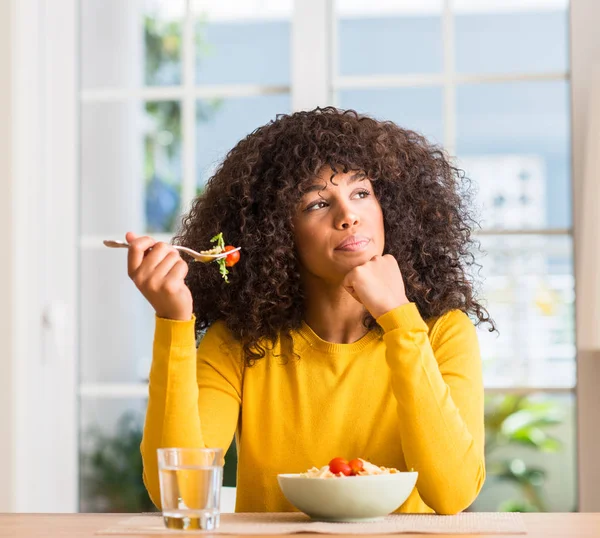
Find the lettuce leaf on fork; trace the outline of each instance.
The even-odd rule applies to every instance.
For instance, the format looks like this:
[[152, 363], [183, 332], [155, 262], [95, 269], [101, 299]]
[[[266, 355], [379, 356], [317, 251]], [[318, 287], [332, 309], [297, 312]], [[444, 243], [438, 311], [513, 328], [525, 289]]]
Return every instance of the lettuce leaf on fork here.
[[[219, 266], [219, 271], [222, 277], [226, 283], [229, 283], [228, 276], [229, 272], [226, 265], [226, 257], [224, 257], [219, 259], [215, 260]], [[222, 232], [214, 236], [210, 241], [217, 244], [215, 245], [223, 250], [225, 247], [225, 243]]]

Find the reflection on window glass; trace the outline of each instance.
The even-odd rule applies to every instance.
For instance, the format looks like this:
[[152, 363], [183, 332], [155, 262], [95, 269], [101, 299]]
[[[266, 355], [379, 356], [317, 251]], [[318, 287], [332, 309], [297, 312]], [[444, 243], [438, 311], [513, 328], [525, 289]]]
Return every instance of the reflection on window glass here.
[[142, 233], [146, 220], [146, 231], [152, 233], [170, 233], [176, 224], [180, 209], [181, 179], [182, 170], [181, 159], [181, 107], [178, 101], [149, 102], [145, 104], [137, 102], [114, 102], [86, 103], [82, 106], [81, 135], [81, 225], [83, 234], [122, 234], [126, 230], [137, 230]]
[[82, 234], [89, 235], [105, 234], [109, 236], [120, 234], [125, 230], [143, 230], [143, 169], [143, 147], [140, 140], [143, 112], [141, 103], [126, 101], [119, 102], [109, 101], [84, 103], [80, 108], [80, 157], [81, 165], [80, 202], [81, 206], [80, 217]]
[[477, 260], [482, 266], [483, 288], [480, 293], [486, 300], [488, 311], [497, 324], [499, 334], [480, 330], [479, 337], [484, 367], [484, 380], [487, 387], [523, 386], [573, 387], [575, 383], [574, 298], [574, 283], [572, 261], [572, 246], [570, 236], [482, 236], [480, 249], [486, 254], [477, 256]]
[[82, 402], [80, 420], [80, 512], [98, 512], [129, 513], [157, 511], [147, 493], [142, 480], [142, 464], [140, 448], [145, 410], [147, 402], [145, 399], [107, 399], [85, 398]]
[[336, 0], [336, 9], [339, 65], [337, 75], [357, 76], [417, 73], [438, 73], [443, 70], [442, 0], [422, 0], [418, 2], [406, 0], [389, 1], [385, 0], [372, 0], [368, 2], [360, 0]]
[[145, 68], [145, 84], [154, 86], [175, 85], [181, 84], [182, 80], [182, 37], [183, 19], [185, 15], [185, 4], [183, 0], [144, 0], [143, 28], [144, 32]]
[[146, 103], [146, 122], [144, 136], [145, 157], [144, 162], [145, 192], [145, 210], [147, 231], [151, 233], [167, 233], [174, 230], [179, 213], [180, 207], [182, 167], [181, 162], [181, 106], [179, 102], [173, 101], [163, 101]]
[[548, 172], [542, 155], [527, 155], [510, 154], [506, 155], [492, 155], [460, 158], [460, 165], [472, 180], [476, 188], [476, 209], [479, 213], [482, 228], [498, 228], [509, 227], [517, 229], [541, 229], [547, 227], [547, 196]]
[[224, 2], [213, 0], [193, 0], [192, 5], [196, 23], [195, 28], [196, 84], [240, 84], [285, 85], [290, 83], [291, 28], [292, 0], [267, 1], [263, 0], [231, 0]]
[[182, 25], [184, 13], [184, 0], [87, 0], [82, 0], [80, 8], [81, 40], [81, 50], [80, 59], [82, 88], [121, 88], [138, 87], [145, 84], [153, 86], [176, 85], [181, 83], [182, 33]]
[[290, 98], [288, 94], [238, 98], [232, 98], [215, 101], [199, 100], [198, 105], [198, 110], [206, 112], [197, 116], [197, 150], [198, 176], [197, 180], [198, 192], [201, 192], [203, 186], [230, 149], [231, 149], [242, 139], [257, 128], [274, 119], [276, 115], [290, 112]]
[[486, 465], [487, 477], [482, 491], [470, 510], [475, 511], [563, 512], [576, 511], [576, 459], [575, 414], [574, 397], [570, 394], [535, 394], [531, 395], [495, 394], [486, 397], [485, 429], [486, 437]]
[[380, 120], [388, 120], [393, 121], [400, 126], [420, 133], [427, 137], [432, 143], [443, 144], [443, 88], [398, 88], [394, 89], [342, 90], [338, 92], [338, 102], [340, 107], [346, 109], [354, 109], [358, 112], [372, 116]]
[[143, 8], [140, 0], [133, 0], [126, 2], [119, 0], [80, 0], [79, 5], [80, 29], [80, 67], [81, 87], [85, 89], [106, 87], [115, 88], [138, 86], [143, 85], [143, 44], [140, 31], [143, 18]]
[[[565, 81], [550, 82], [523, 82], [458, 86], [457, 94], [457, 151], [467, 175], [479, 189], [483, 197], [482, 225], [486, 228], [492, 227], [513, 229], [538, 227], [568, 228], [571, 224], [569, 97], [569, 87]], [[533, 212], [524, 216], [520, 211]]]
[[82, 250], [80, 257], [79, 369], [80, 383], [147, 383], [152, 355], [152, 339], [155, 323], [154, 310], [127, 277], [127, 259], [123, 252], [116, 252], [99, 246], [98, 248]]
[[[80, 430], [81, 434], [79, 459], [80, 479], [80, 493], [79, 508], [80, 512], [136, 513], [157, 511], [149, 497], [142, 479], [142, 460], [140, 450], [147, 399], [102, 399], [86, 397], [82, 401], [80, 419]], [[237, 454], [234, 440], [226, 453], [223, 480], [223, 485], [227, 487], [236, 487]]]
[[517, 3], [494, 0], [454, 0], [453, 5], [455, 16], [456, 70], [461, 73], [488, 73], [565, 72], [568, 68], [568, 0], [522, 0]]

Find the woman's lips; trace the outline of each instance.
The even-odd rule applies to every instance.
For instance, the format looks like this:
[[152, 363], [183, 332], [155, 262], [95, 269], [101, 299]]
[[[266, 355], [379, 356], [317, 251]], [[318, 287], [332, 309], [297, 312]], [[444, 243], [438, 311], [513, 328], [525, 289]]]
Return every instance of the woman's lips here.
[[354, 235], [347, 238], [340, 243], [335, 249], [340, 251], [353, 252], [364, 250], [371, 240], [367, 237]]

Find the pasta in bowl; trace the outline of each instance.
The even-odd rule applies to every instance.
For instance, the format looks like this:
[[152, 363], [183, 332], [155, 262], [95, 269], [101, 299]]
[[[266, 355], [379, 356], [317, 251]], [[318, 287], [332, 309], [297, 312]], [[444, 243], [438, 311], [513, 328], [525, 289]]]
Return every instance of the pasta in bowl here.
[[364, 460], [353, 460], [347, 462], [341, 458], [334, 458], [329, 465], [320, 468], [314, 467], [303, 473], [278, 475], [278, 481], [283, 494], [292, 505], [314, 519], [324, 521], [342, 521], [346, 522], [378, 520], [395, 511], [405, 502], [415, 487], [418, 472], [402, 472], [396, 469], [376, 466]]

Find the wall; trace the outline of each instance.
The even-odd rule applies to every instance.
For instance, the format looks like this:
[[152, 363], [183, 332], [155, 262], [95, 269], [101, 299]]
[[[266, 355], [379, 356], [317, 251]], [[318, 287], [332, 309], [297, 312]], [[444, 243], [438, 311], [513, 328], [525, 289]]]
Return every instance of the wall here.
[[0, 189], [0, 229], [3, 233], [2, 260], [0, 267], [0, 295], [4, 300], [0, 306], [0, 501], [0, 512], [67, 512], [76, 510], [76, 384], [75, 346], [72, 327], [76, 278], [71, 271], [76, 224], [67, 217], [75, 214], [75, 161], [72, 157], [76, 134], [75, 25], [75, 0], [13, 0], [0, 2]]
[[578, 424], [579, 510], [583, 512], [600, 512], [600, 468], [598, 461], [600, 442], [600, 431], [598, 427], [598, 417], [600, 409], [600, 392], [597, 387], [600, 380], [600, 332], [598, 324], [600, 319], [600, 238], [598, 234], [598, 206], [600, 202], [600, 161], [598, 150], [600, 146], [600, 103], [598, 99], [600, 88], [600, 39], [595, 23], [600, 17], [600, 3], [595, 0], [578, 0], [571, 3], [571, 35], [573, 120], [572, 125], [574, 213], [576, 217], [574, 224], [576, 255], [577, 334], [578, 346], [577, 366]]
[[13, 439], [12, 364], [12, 325], [11, 321], [12, 303], [12, 279], [13, 273], [10, 253], [13, 252], [12, 237], [12, 148], [11, 83], [12, 55], [11, 38], [11, 20], [12, 2], [0, 2], [0, 75], [0, 149], [0, 229], [3, 233], [2, 260], [0, 264], [0, 296], [4, 298], [0, 310], [0, 463], [0, 512], [10, 511], [12, 507], [12, 492], [14, 485], [13, 469], [14, 469]]

